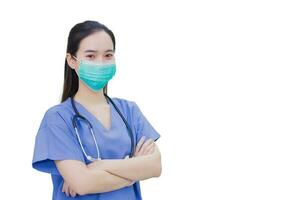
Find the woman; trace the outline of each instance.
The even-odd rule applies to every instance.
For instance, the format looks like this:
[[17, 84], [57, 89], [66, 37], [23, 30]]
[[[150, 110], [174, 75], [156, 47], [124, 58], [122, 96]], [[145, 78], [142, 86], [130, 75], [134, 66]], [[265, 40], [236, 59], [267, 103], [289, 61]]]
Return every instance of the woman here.
[[64, 73], [64, 86], [61, 103], [48, 109], [43, 118], [36, 137], [32, 166], [37, 170], [51, 174], [53, 185], [53, 200], [68, 199], [72, 197], [80, 199], [125, 200], [142, 199], [139, 181], [160, 176], [161, 172], [161, 158], [159, 149], [155, 142], [160, 136], [147, 120], [135, 102], [119, 98], [109, 98], [107, 94], [107, 84], [115, 74], [116, 70], [114, 53], [115, 49], [115, 38], [111, 30], [96, 21], [85, 21], [74, 26], [69, 33]]

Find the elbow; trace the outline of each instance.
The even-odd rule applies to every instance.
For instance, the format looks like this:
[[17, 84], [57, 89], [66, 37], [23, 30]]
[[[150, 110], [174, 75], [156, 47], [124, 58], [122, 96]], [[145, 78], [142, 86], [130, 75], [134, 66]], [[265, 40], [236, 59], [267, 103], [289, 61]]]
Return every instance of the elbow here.
[[162, 172], [161, 158], [160, 160], [159, 158], [159, 160], [156, 164], [154, 172], [155, 172], [154, 175], [154, 177], [160, 177]]
[[154, 177], [160, 177], [162, 172], [162, 168], [161, 155], [159, 150], [157, 146], [156, 148], [156, 152], [157, 152], [155, 156], [155, 160], [154, 162], [155, 164]]
[[162, 167], [163, 166], [159, 165], [156, 170], [155, 173], [156, 171], [155, 176], [156, 177], [160, 177], [162, 172]]
[[154, 177], [158, 178], [159, 177], [161, 176], [161, 168], [160, 170], [156, 170], [153, 176]]

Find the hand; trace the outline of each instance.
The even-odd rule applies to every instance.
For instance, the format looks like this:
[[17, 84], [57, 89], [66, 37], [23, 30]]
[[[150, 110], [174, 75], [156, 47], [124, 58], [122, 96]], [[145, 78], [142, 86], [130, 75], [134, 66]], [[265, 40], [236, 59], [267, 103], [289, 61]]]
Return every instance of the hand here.
[[[153, 139], [151, 139], [151, 138], [146, 141], [145, 142], [145, 137], [143, 136], [138, 143], [135, 150], [133, 157], [144, 156], [144, 155], [148, 155], [153, 153], [155, 149], [154, 147], [155, 147]], [[132, 181], [128, 186], [130, 186], [134, 184], [135, 182], [136, 181]], [[129, 157], [128, 154], [125, 158], [126, 159], [130, 158]]]
[[[152, 154], [155, 150], [155, 142], [151, 138], [146, 141], [145, 140], [145, 136], [143, 136], [140, 140], [137, 145], [134, 153], [133, 156], [134, 157], [142, 156]], [[125, 159], [129, 158], [128, 154], [125, 158]]]
[[143, 136], [140, 140], [137, 145], [134, 153], [134, 157], [142, 156], [152, 154], [154, 152], [155, 148], [155, 143], [153, 139], [151, 139], [151, 138], [146, 141], [145, 140], [145, 136]]
[[68, 196], [72, 195], [70, 196], [75, 197], [77, 194], [72, 190], [68, 184], [64, 181], [62, 189], [62, 192], [65, 192], [66, 196], [70, 197]]

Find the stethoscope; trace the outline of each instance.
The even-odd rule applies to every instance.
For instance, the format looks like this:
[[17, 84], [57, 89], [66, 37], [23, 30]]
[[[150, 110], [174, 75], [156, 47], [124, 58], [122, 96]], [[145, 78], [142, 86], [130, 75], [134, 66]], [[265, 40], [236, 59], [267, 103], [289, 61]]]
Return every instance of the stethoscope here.
[[[75, 105], [73, 97], [71, 97], [71, 101], [73, 109], [75, 112], [74, 116], [72, 118], [72, 123], [75, 130], [76, 135], [79, 143], [84, 154], [87, 160], [91, 161], [100, 160], [101, 160], [99, 148], [98, 144], [95, 138], [95, 136], [92, 125], [91, 124], [87, 119], [80, 114], [79, 113]], [[82, 141], [79, 135], [78, 131], [77, 122], [80, 120], [87, 124], [91, 134], [94, 141], [95, 146], [97, 151], [97, 158], [93, 158], [93, 157], [87, 154], [82, 144]], [[111, 102], [111, 103], [118, 113], [122, 119], [126, 126], [129, 137], [130, 135], [131, 143], [131, 151], [129, 157], [132, 158], [135, 150], [134, 147], [134, 138], [132, 130], [127, 121], [122, 114], [118, 108], [112, 100], [108, 95], [104, 93], [104, 95], [107, 101], [107, 103]]]

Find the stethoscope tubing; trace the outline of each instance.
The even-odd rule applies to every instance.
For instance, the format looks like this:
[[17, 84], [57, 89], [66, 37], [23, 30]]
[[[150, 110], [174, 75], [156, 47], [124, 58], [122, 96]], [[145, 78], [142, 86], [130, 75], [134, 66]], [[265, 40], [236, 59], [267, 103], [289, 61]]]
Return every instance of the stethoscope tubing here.
[[[72, 119], [72, 124], [75, 130], [76, 136], [78, 140], [82, 150], [84, 154], [88, 160], [92, 161], [97, 160], [95, 159], [94, 159], [90, 156], [88, 156], [83, 147], [82, 142], [79, 135], [77, 126], [76, 122], [78, 118], [85, 121], [88, 125], [96, 147], [97, 151], [97, 159], [98, 159], [101, 159], [100, 154], [99, 148], [97, 143], [95, 137], [93, 130], [92, 124], [84, 117], [79, 113], [75, 105], [73, 97], [71, 97], [71, 102], [73, 109], [75, 112], [75, 113]], [[131, 151], [129, 156], [130, 158], [134, 156], [133, 155], [135, 150], [134, 140], [134, 136], [131, 128], [124, 116], [123, 116], [121, 112], [112, 100], [107, 94], [104, 94], [105, 97], [108, 102], [112, 102], [111, 103], [122, 119], [127, 129], [128, 135], [130, 136], [131, 144]]]

